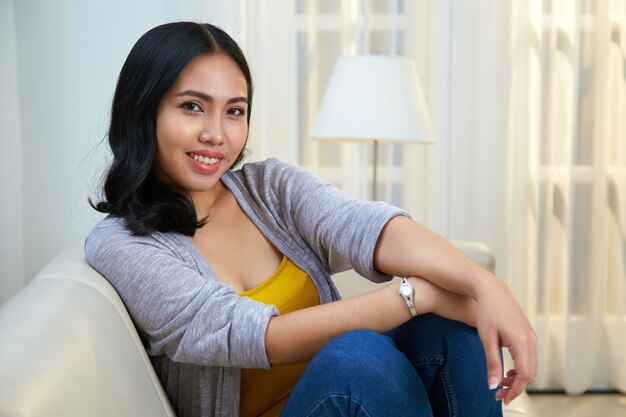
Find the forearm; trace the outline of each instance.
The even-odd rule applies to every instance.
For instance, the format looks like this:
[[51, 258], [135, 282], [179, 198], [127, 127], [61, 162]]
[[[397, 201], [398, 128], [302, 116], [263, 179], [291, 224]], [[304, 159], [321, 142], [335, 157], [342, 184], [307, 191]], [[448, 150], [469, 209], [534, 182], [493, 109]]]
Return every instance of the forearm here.
[[370, 292], [343, 300], [304, 309], [283, 315], [274, 317], [269, 322], [266, 333], [266, 348], [269, 360], [273, 365], [309, 361], [324, 344], [339, 335], [353, 330], [364, 329], [372, 330], [380, 333], [390, 330], [411, 318], [411, 314], [403, 300], [398, 294], [398, 282]]
[[417, 276], [425, 279], [440, 287], [452, 292], [477, 298], [481, 282], [485, 280], [495, 280], [494, 276], [469, 259], [445, 239], [412, 220], [404, 217], [399, 216], [390, 220], [383, 230], [379, 238], [374, 258], [374, 264], [377, 270], [394, 276]]
[[[322, 346], [336, 336], [354, 330], [365, 329], [383, 333], [396, 327], [411, 318], [411, 313], [405, 302], [398, 292], [399, 283], [395, 282], [377, 290], [343, 300], [300, 310], [270, 319], [266, 333], [266, 349], [271, 365], [309, 361]], [[446, 291], [420, 278], [408, 277], [409, 281], [414, 289], [413, 299], [418, 314], [434, 313], [450, 319], [464, 322], [470, 325], [476, 325], [476, 302], [471, 298]]]

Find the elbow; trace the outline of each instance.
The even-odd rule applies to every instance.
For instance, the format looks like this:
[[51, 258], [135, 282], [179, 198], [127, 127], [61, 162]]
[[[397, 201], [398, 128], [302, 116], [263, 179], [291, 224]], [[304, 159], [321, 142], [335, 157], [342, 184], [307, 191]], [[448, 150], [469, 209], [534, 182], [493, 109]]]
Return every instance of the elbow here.
[[265, 346], [268, 362], [273, 366], [288, 363], [285, 357], [283, 346], [279, 339], [279, 333], [276, 328], [280, 325], [276, 322], [278, 317], [272, 317], [269, 321], [266, 329], [265, 338]]
[[271, 318], [266, 329], [265, 342], [267, 359], [272, 366], [279, 365], [294, 364], [309, 361], [314, 354], [314, 349], [311, 351], [311, 344], [303, 334], [298, 332], [298, 326], [294, 327], [294, 323], [286, 316], [276, 316]]

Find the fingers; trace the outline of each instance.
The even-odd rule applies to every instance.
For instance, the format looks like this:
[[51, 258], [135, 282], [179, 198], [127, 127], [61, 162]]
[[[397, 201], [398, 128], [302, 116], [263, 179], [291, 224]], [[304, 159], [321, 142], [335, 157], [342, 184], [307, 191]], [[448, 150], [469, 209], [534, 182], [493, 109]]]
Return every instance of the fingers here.
[[505, 377], [502, 377], [502, 364], [499, 340], [496, 331], [481, 331], [479, 328], [479, 335], [484, 346], [487, 363], [489, 388], [494, 390], [500, 386], [506, 387], [497, 391], [495, 395], [497, 400], [503, 400], [506, 406], [514, 399], [521, 394], [529, 383], [534, 379], [536, 366], [535, 363], [535, 357], [534, 342], [530, 341], [525, 345], [529, 348], [521, 350], [523, 353], [514, 352], [514, 361], [516, 369], [508, 371]]
[[479, 328], [479, 336], [483, 344], [486, 356], [488, 380], [489, 389], [496, 389], [500, 383], [502, 378], [502, 366], [501, 353], [499, 343], [499, 341], [496, 330], [487, 329], [487, 330]]
[[533, 381], [536, 375], [537, 356], [536, 347], [536, 336], [532, 331], [525, 342], [527, 347], [519, 352], [512, 350], [511, 352], [515, 365], [515, 369], [509, 370], [506, 375], [502, 380], [501, 384], [504, 388], [496, 393], [497, 400], [503, 400], [505, 405], [507, 405], [523, 392], [527, 385]]
[[508, 404], [514, 398], [509, 398], [511, 392], [511, 388], [516, 385], [516, 380], [517, 374], [516, 370], [512, 369], [507, 372], [506, 376], [502, 378], [500, 385], [502, 389], [499, 389], [496, 393], [496, 399], [500, 400], [507, 399], [508, 401], [505, 400], [505, 404]]
[[503, 387], [510, 387], [512, 384], [514, 380], [516, 375], [516, 371], [514, 369], [510, 369], [512, 370], [509, 370], [504, 378], [502, 378], [501, 385]]
[[517, 373], [516, 369], [512, 369], [507, 372], [505, 377], [502, 380], [500, 384], [503, 388], [496, 392], [496, 399], [500, 400], [504, 400], [504, 404], [507, 405], [517, 397], [522, 392], [524, 388], [516, 394], [514, 393], [515, 388], [519, 383], [519, 381], [516, 381]]
[[528, 383], [528, 378], [521, 374], [516, 373], [516, 374], [512, 381], [509, 385], [508, 389], [504, 390], [503, 400], [505, 405], [507, 405], [514, 399], [522, 393]]
[[[536, 336], [530, 324], [510, 292], [505, 287], [501, 287], [501, 291], [496, 297], [494, 291], [484, 292], [477, 297], [478, 309], [478, 332], [484, 347], [486, 356], [489, 388], [494, 390], [499, 385], [506, 387], [496, 392], [496, 398], [503, 400], [506, 405], [519, 395], [534, 378], [536, 371]], [[513, 359], [515, 369], [514, 373], [507, 373], [507, 377], [502, 377], [502, 362], [500, 354], [500, 347], [508, 348]]]
[[503, 400], [505, 405], [507, 405], [523, 392], [527, 384], [526, 382], [523, 382], [522, 378], [518, 378], [518, 376], [513, 369], [507, 376], [503, 378], [501, 384], [504, 388], [497, 391], [496, 394], [496, 400]]
[[523, 392], [527, 385], [531, 383], [534, 379], [536, 374], [536, 340], [533, 332], [527, 341], [528, 348], [519, 353], [517, 352], [512, 352], [513, 358], [515, 365], [515, 369], [507, 372], [507, 385], [503, 384], [507, 389], [503, 390], [502, 397], [506, 406], [514, 399]]

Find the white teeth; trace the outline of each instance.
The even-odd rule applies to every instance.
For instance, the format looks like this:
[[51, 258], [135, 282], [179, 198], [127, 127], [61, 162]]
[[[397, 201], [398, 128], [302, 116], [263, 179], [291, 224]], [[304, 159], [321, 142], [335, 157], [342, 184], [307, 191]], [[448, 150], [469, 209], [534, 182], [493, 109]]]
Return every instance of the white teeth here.
[[218, 162], [220, 160], [217, 158], [211, 158], [195, 154], [194, 155], [193, 153], [189, 155], [195, 160], [204, 164], [211, 165], [212, 165]]

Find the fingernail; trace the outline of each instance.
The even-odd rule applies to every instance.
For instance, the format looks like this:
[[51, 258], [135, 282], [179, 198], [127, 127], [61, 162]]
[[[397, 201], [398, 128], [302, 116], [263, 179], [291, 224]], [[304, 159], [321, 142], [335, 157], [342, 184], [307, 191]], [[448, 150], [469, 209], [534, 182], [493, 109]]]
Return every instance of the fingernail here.
[[488, 379], [489, 384], [489, 388], [490, 390], [494, 390], [498, 388], [499, 378], [496, 376], [490, 376]]

